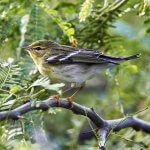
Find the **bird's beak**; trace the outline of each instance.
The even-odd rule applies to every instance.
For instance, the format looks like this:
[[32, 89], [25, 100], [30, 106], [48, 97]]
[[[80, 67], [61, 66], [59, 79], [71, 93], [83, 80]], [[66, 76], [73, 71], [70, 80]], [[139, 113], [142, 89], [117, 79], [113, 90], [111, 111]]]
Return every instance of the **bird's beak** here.
[[25, 51], [30, 51], [30, 47], [28, 46], [23, 46], [20, 48], [27, 50]]

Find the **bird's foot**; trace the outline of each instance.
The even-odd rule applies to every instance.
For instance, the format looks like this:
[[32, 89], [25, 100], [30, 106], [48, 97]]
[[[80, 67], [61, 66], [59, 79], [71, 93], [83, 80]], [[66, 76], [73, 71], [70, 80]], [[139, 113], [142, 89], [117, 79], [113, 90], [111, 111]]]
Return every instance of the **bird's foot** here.
[[74, 108], [73, 107], [73, 96], [69, 96], [71, 97], [64, 98], [68, 101], [69, 101], [70, 109]]
[[56, 95], [54, 95], [49, 98], [51, 98], [56, 99], [57, 105], [58, 106], [60, 106], [60, 94]]

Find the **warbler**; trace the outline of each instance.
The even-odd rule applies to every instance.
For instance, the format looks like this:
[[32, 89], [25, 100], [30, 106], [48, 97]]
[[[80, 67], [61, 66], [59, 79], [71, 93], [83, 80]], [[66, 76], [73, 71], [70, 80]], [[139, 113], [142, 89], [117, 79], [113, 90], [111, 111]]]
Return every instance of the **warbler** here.
[[33, 43], [26, 48], [37, 67], [39, 71], [42, 75], [47, 77], [51, 79], [52, 81], [57, 82], [62, 82], [73, 83], [77, 87], [82, 87], [86, 81], [92, 78], [98, 74], [105, 69], [118, 65], [124, 61], [138, 58], [141, 54], [136, 54], [131, 56], [117, 57], [106, 55], [101, 52], [98, 51], [98, 49], [80, 48], [70, 46], [62, 45], [50, 40], [40, 40]]

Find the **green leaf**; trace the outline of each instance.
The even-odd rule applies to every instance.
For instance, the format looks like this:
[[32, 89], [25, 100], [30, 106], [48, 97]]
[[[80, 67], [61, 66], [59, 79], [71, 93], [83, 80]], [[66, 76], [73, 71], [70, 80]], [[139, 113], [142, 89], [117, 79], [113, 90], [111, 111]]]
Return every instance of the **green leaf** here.
[[131, 66], [127, 66], [126, 68], [129, 72], [133, 73], [137, 73], [138, 71], [138, 67], [135, 65], [129, 65]]
[[50, 84], [50, 80], [47, 78], [43, 77], [43, 78], [38, 79], [31, 84], [29, 88], [39, 86], [45, 87], [43, 88], [47, 89], [57, 91], [62, 87], [64, 86], [64, 83], [52, 84]]
[[68, 29], [66, 33], [67, 33], [68, 36], [73, 36], [75, 34], [75, 30], [73, 28], [69, 28], [71, 29]]
[[90, 15], [94, 1], [95, 0], [85, 0], [85, 1], [82, 5], [81, 10], [79, 14], [79, 18], [80, 22], [85, 21], [86, 18]]

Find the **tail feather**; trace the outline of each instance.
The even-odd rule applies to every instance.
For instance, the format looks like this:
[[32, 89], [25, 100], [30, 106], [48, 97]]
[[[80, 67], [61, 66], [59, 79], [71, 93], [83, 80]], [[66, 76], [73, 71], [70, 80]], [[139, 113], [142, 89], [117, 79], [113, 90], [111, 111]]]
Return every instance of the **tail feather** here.
[[116, 56], [116, 61], [117, 59], [120, 60], [127, 60], [136, 59], [140, 57], [142, 55], [140, 54], [136, 54], [134, 55], [122, 57], [118, 57], [118, 59]]
[[136, 54], [134, 55], [121, 57], [117, 57], [105, 55], [101, 55], [100, 58], [106, 60], [111, 63], [118, 64], [119, 64], [124, 61], [128, 60], [135, 59], [139, 58], [141, 55], [142, 54]]

